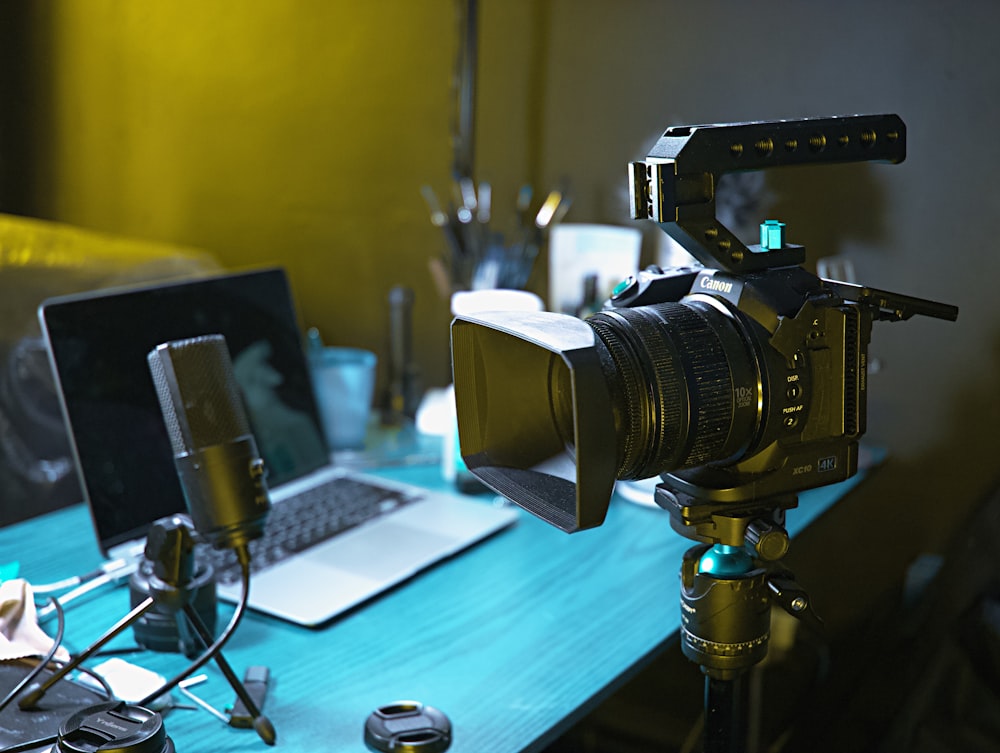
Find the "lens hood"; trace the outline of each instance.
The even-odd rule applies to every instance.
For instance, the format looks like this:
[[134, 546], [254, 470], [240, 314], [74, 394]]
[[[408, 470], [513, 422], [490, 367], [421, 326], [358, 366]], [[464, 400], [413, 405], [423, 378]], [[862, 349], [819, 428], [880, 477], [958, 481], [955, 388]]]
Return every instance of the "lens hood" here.
[[505, 311], [459, 315], [451, 325], [457, 414], [462, 455], [470, 471], [495, 491], [566, 533], [602, 525], [616, 480], [618, 448], [612, 401], [593, 330], [579, 318], [548, 312], [519, 312]]

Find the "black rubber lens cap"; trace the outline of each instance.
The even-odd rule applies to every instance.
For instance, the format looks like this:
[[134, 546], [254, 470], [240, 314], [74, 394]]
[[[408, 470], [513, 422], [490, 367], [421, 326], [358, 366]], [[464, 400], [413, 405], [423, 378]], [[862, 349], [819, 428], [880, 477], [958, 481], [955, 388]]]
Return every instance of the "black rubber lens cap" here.
[[450, 721], [441, 711], [414, 701], [399, 701], [374, 710], [366, 721], [364, 739], [369, 749], [381, 753], [441, 753], [450, 746], [452, 735]]

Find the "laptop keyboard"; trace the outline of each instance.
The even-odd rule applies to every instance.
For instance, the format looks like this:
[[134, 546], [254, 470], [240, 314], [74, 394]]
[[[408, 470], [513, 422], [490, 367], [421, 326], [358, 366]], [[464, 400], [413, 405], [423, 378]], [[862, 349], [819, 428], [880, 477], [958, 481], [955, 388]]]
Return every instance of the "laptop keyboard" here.
[[[325, 541], [355, 526], [421, 499], [421, 489], [404, 490], [379, 484], [373, 480], [348, 477], [337, 477], [271, 507], [265, 527], [263, 536], [250, 542], [251, 572], [256, 573], [293, 555]], [[206, 546], [200, 554], [214, 569], [217, 582], [226, 585], [239, 582], [241, 575], [234, 551], [214, 549]]]

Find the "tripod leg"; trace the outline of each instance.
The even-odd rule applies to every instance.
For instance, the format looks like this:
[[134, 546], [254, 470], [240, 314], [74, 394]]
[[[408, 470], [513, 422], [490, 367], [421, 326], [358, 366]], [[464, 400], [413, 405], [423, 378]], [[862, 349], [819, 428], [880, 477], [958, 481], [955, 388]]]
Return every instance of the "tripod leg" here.
[[[269, 744], [274, 744], [276, 733], [269, 720], [262, 713], [221, 652], [215, 654], [214, 658], [219, 668], [247, 710], [254, 720], [254, 728], [262, 739]], [[193, 605], [189, 603], [184, 605], [184, 613], [206, 647], [212, 643], [212, 636], [204, 624]]]
[[743, 680], [743, 675], [741, 674], [730, 680], [721, 680], [706, 676], [705, 685], [705, 734], [704, 753], [743, 753], [746, 748], [747, 734]]
[[50, 687], [78, 667], [109, 641], [126, 629], [154, 605], [153, 597], [147, 597], [123, 618], [80, 654], [47, 678], [44, 682], [32, 684], [29, 688], [29, 692], [20, 699], [18, 705], [23, 710], [33, 708], [44, 695]]

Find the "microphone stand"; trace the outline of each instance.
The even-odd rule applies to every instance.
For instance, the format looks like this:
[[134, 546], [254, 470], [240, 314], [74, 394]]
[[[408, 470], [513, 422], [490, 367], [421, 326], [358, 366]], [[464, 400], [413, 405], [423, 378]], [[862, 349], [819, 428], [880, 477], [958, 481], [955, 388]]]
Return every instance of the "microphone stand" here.
[[211, 634], [191, 602], [193, 591], [189, 588], [194, 572], [194, 542], [189, 521], [183, 516], [177, 515], [161, 519], [152, 524], [144, 555], [155, 564], [149, 583], [150, 595], [86, 649], [42, 682], [35, 682], [18, 702], [21, 709], [32, 709], [53, 685], [96, 653], [107, 643], [134, 623], [153, 607], [157, 605], [175, 614], [177, 619], [186, 618], [206, 650], [183, 671], [137, 704], [143, 706], [170, 690], [210, 660], [214, 659], [218, 667], [253, 719], [253, 727], [266, 744], [273, 745], [277, 734], [269, 719], [264, 716], [221, 652], [223, 646], [235, 630], [245, 611], [249, 587], [249, 557], [245, 545], [237, 551], [243, 571], [243, 595], [232, 618], [223, 633], [213, 643]]

